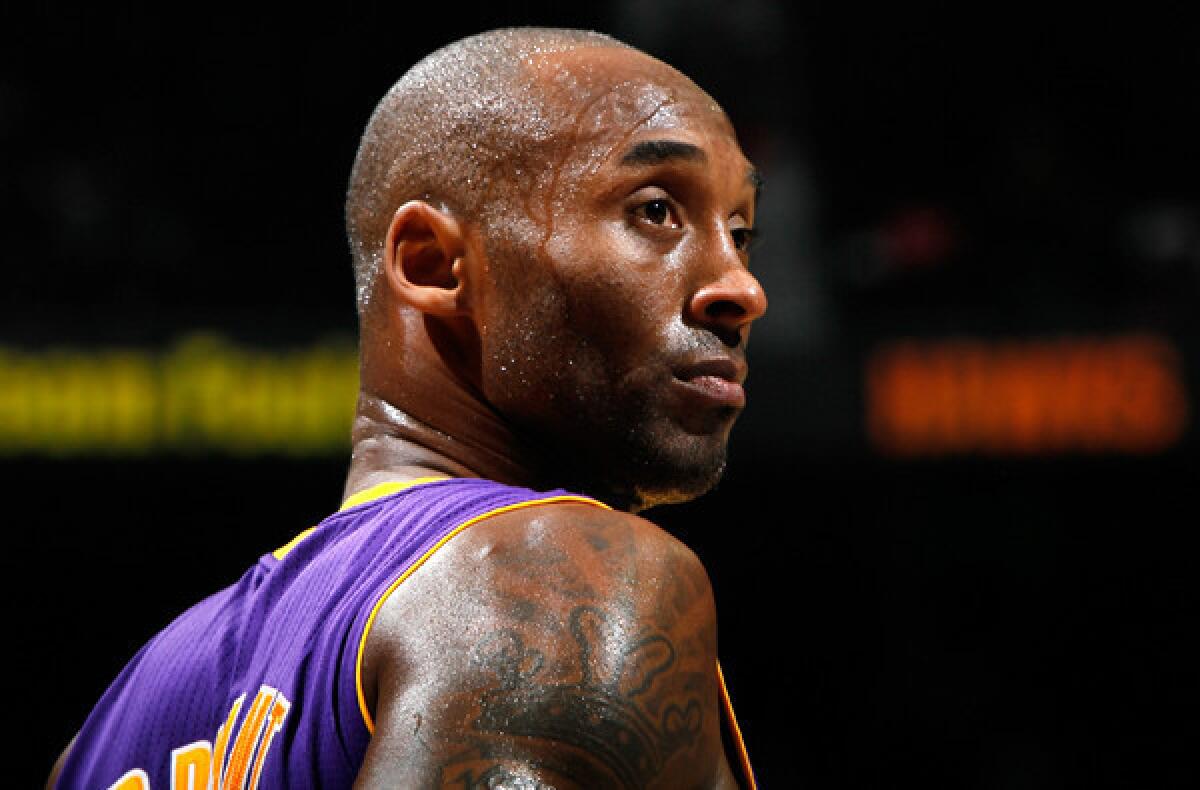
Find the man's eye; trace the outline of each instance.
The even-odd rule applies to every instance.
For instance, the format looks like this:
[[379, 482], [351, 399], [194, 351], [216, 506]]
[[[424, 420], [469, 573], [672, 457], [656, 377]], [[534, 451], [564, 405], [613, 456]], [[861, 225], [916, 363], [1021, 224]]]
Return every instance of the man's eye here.
[[655, 199], [642, 204], [636, 208], [635, 215], [653, 224], [671, 227], [679, 227], [679, 222], [674, 216], [670, 203], [664, 199]]
[[751, 228], [738, 228], [731, 231], [732, 238], [736, 247], [739, 251], [748, 251], [752, 245], [757, 235], [755, 230]]

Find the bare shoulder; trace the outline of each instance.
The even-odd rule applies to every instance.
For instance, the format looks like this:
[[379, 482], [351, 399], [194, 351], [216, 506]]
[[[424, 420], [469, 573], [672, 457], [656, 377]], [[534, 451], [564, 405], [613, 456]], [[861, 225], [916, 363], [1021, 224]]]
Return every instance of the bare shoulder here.
[[524, 549], [536, 551], [559, 543], [564, 548], [584, 549], [584, 544], [597, 554], [616, 552], [610, 559], [639, 556], [645, 560], [663, 559], [691, 563], [693, 572], [703, 572], [698, 559], [686, 545], [653, 523], [641, 517], [580, 502], [560, 502], [512, 511], [486, 519], [487, 529], [464, 531], [464, 546], [472, 544], [519, 545]]
[[513, 786], [594, 787], [712, 786], [722, 769], [715, 671], [716, 625], [711, 591], [702, 564], [686, 546], [643, 518], [580, 504], [552, 504], [500, 514], [464, 531], [438, 552], [385, 602], [369, 639], [364, 664], [364, 691], [374, 710], [376, 730], [359, 783], [485, 787], [496, 781], [518, 782]]
[[458, 559], [477, 569], [482, 562], [495, 581], [530, 582], [541, 586], [564, 582], [571, 578], [599, 585], [593, 592], [607, 599], [627, 588], [648, 604], [663, 587], [689, 587], [689, 591], [703, 598], [710, 596], [708, 577], [698, 558], [686, 545], [646, 519], [630, 514], [582, 504], [569, 503], [541, 506], [495, 516], [484, 523], [482, 529], [466, 530], [447, 561]]

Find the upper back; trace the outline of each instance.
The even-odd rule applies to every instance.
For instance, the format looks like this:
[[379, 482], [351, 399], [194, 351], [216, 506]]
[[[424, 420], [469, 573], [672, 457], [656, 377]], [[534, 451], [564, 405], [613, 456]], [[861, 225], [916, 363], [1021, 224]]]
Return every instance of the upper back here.
[[361, 687], [361, 648], [370, 624], [388, 593], [454, 534], [494, 513], [555, 501], [588, 501], [559, 492], [548, 495], [482, 480], [456, 479], [420, 485], [340, 511], [294, 542], [259, 559], [238, 582], [194, 606], [151, 640], [132, 660], [95, 707], [69, 752], [59, 782], [60, 787], [168, 788], [206, 785], [209, 773], [219, 773], [234, 787], [349, 786], [354, 780], [371, 737]]

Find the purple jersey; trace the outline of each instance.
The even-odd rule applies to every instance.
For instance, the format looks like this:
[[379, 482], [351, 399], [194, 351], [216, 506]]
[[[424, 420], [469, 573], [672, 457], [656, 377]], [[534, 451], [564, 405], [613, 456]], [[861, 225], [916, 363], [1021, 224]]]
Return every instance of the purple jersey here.
[[556, 502], [602, 503], [561, 491], [542, 493], [483, 480], [462, 478], [383, 484], [350, 498], [340, 511], [273, 553], [264, 555], [238, 582], [192, 607], [143, 647], [105, 693], [84, 724], [64, 764], [58, 788], [153, 790], [349, 787], [357, 775], [371, 737], [371, 721], [361, 689], [361, 656], [371, 624], [386, 596], [456, 533], [498, 512]]

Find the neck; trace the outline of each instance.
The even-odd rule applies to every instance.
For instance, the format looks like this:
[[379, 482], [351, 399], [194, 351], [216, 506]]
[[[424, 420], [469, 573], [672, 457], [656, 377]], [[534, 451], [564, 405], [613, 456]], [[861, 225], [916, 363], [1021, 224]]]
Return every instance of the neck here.
[[352, 435], [353, 451], [343, 498], [382, 482], [432, 476], [480, 477], [516, 485], [537, 486], [540, 481], [531, 468], [520, 460], [511, 443], [498, 440], [494, 432], [473, 435], [469, 432], [446, 433], [371, 393], [361, 392], [359, 398]]
[[470, 371], [478, 369], [478, 341], [472, 327], [429, 321], [413, 310], [387, 310], [388, 301], [383, 299], [376, 315], [362, 325], [361, 337], [361, 386], [352, 434], [353, 454], [345, 488], [346, 498], [381, 482], [431, 476], [477, 477], [538, 489], [561, 487], [597, 497], [619, 509], [633, 509], [633, 503], [606, 490], [595, 490], [555, 459], [557, 455], [519, 435], [486, 400]]

